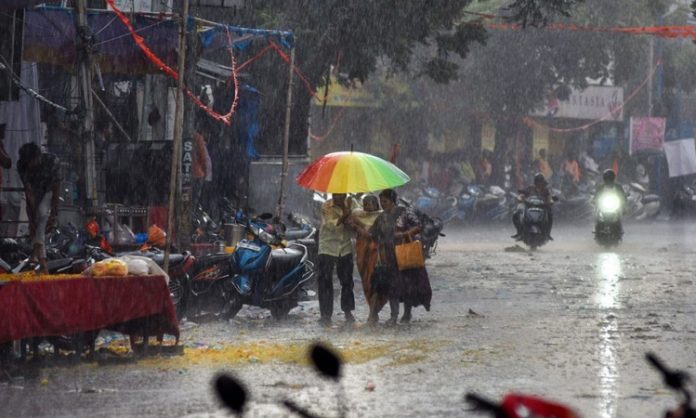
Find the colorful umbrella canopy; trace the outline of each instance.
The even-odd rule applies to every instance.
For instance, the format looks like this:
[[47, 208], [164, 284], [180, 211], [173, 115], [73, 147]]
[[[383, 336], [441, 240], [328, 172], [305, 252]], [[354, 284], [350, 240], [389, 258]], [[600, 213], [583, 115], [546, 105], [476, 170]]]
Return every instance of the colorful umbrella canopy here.
[[393, 164], [378, 157], [365, 153], [349, 151], [351, 152], [337, 152], [325, 155], [309, 165], [297, 176], [296, 180], [299, 185], [317, 191], [331, 193], [356, 193], [376, 191], [401, 186], [410, 180], [409, 176]]

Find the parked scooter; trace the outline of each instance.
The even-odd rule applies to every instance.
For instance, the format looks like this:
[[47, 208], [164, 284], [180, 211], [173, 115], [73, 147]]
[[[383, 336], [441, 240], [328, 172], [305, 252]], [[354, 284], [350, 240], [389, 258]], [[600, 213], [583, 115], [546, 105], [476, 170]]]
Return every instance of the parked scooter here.
[[233, 290], [231, 294], [230, 307], [226, 315], [233, 318], [244, 303], [270, 309], [272, 316], [277, 319], [284, 319], [291, 309], [296, 306], [304, 286], [314, 275], [314, 264], [309, 260], [307, 247], [296, 242], [284, 245], [266, 223], [256, 220], [252, 220], [247, 223], [247, 230], [252, 238], [243, 240], [237, 246], [232, 258], [236, 274], [232, 280]]
[[689, 183], [684, 183], [675, 193], [673, 199], [672, 212], [675, 217], [680, 218], [688, 217], [696, 215], [696, 181]]
[[623, 229], [621, 219], [623, 208], [622, 197], [614, 190], [604, 190], [596, 196], [596, 209], [594, 235], [597, 243], [603, 246], [608, 247], [618, 245], [623, 236]]
[[632, 219], [638, 220], [638, 221], [655, 218], [658, 214], [661, 208], [661, 199], [658, 195], [652, 194], [648, 194], [645, 188], [639, 184], [634, 182], [624, 187], [627, 197], [629, 213]]
[[288, 226], [283, 233], [281, 237], [290, 242], [295, 242], [305, 246], [308, 251], [308, 258], [312, 263], [316, 263], [318, 256], [318, 228], [306, 217], [292, 212], [287, 215]]
[[399, 198], [400, 203], [405, 206], [411, 208], [419, 219], [422, 229], [417, 238], [420, 240], [423, 247], [423, 253], [426, 258], [430, 258], [435, 254], [439, 237], [447, 236], [442, 232], [444, 225], [444, 221], [437, 217], [432, 217], [414, 207], [410, 201], [404, 198]]
[[453, 196], [446, 196], [437, 189], [433, 187], [424, 187], [420, 190], [420, 194], [414, 201], [413, 206], [415, 209], [432, 217], [438, 217], [445, 223], [453, 220], [457, 205], [457, 198]]
[[212, 219], [210, 215], [204, 211], [203, 207], [199, 204], [198, 206], [193, 208], [191, 215], [193, 229], [192, 242], [197, 243], [212, 243], [222, 240], [221, 236], [220, 225]]

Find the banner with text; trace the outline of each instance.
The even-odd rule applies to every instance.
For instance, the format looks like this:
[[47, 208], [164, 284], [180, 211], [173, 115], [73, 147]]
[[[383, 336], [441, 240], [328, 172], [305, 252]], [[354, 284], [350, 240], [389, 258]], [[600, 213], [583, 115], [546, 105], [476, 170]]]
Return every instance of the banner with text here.
[[632, 154], [639, 151], [658, 151], [662, 150], [665, 136], [666, 122], [666, 118], [652, 117], [633, 118], [633, 116], [630, 120], [630, 142], [629, 153]]
[[696, 146], [693, 138], [671, 141], [664, 142], [664, 149], [668, 165], [669, 177], [674, 177], [688, 175], [696, 173]]
[[531, 114], [534, 116], [595, 120], [604, 118], [607, 121], [623, 121], [623, 111], [624, 93], [623, 88], [619, 87], [603, 86], [590, 86], [583, 90], [571, 89], [571, 93], [567, 100], [559, 100], [553, 92], [548, 99], [544, 107]]

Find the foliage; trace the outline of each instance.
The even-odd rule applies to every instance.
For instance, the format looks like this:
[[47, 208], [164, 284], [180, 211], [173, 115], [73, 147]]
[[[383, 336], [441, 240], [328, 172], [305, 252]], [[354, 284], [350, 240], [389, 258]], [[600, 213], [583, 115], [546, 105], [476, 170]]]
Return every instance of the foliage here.
[[[296, 61], [312, 86], [320, 86], [326, 81], [331, 70], [344, 74], [346, 80], [358, 79], [364, 81], [378, 69], [391, 74], [399, 73], [427, 77], [439, 83], [445, 83], [456, 79], [461, 74], [460, 63], [475, 46], [485, 44], [488, 35], [481, 22], [467, 20], [465, 9], [473, 0], [369, 0], [258, 0], [252, 3], [253, 18], [243, 24], [257, 27], [292, 30], [297, 37]], [[529, 6], [517, 1], [513, 5], [513, 19], [519, 18], [526, 22], [535, 22], [549, 14], [567, 14], [570, 6], [579, 0], [540, 0]], [[298, 89], [291, 128], [291, 149], [296, 149], [304, 141], [310, 98], [306, 91]], [[282, 121], [276, 119], [265, 124], [264, 136], [281, 138]], [[284, 91], [283, 82], [276, 77], [267, 76], [258, 82], [273, 91]], [[268, 99], [278, 102], [272, 108], [281, 110], [283, 95], [278, 94]]]
[[511, 14], [511, 19], [521, 23], [523, 27], [531, 26], [536, 27], [548, 25], [549, 17], [563, 16], [570, 17], [571, 9], [579, 3], [581, 3], [585, 0], [549, 0], [545, 1], [533, 0], [516, 0], [510, 6], [506, 8]]

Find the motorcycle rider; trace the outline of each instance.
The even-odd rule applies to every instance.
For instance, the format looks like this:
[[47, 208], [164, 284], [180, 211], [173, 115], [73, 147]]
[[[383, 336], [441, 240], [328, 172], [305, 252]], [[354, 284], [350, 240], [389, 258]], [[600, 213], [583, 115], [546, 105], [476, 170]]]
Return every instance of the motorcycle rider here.
[[[534, 184], [519, 192], [522, 196], [523, 200], [530, 196], [537, 196], [544, 201], [547, 210], [548, 222], [546, 234], [549, 240], [553, 240], [550, 234], [552, 226], [553, 220], [551, 208], [552, 200], [548, 187], [548, 183], [544, 175], [540, 172], [535, 174], [534, 179]], [[516, 234], [511, 237], [517, 240], [522, 240], [522, 219], [524, 212], [524, 205], [519, 205], [517, 209], [513, 214], [513, 223], [517, 230]]]
[[597, 188], [594, 199], [596, 200], [601, 194], [606, 191], [612, 191], [616, 192], [619, 197], [621, 201], [622, 209], [626, 208], [627, 197], [624, 190], [622, 186], [621, 186], [615, 182], [616, 176], [614, 170], [610, 169], [606, 169], [603, 173], [603, 183]]

